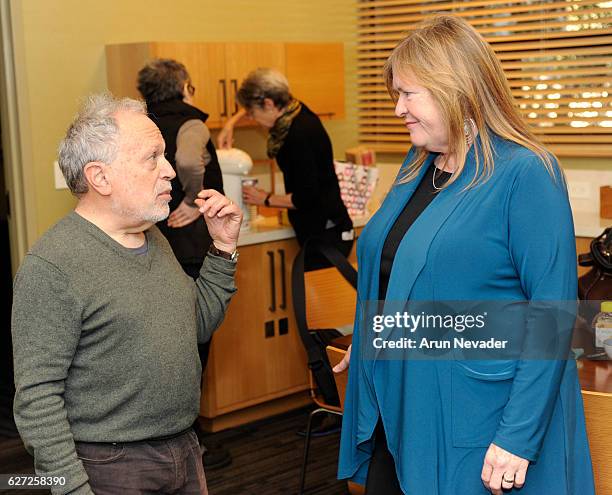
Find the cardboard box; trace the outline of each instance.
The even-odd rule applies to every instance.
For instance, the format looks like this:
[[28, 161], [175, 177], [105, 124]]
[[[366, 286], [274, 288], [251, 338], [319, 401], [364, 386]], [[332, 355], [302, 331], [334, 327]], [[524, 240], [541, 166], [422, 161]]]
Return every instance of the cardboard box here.
[[374, 166], [376, 162], [376, 155], [375, 151], [365, 146], [359, 146], [347, 149], [345, 152], [345, 157], [346, 161], [352, 163], [356, 165]]

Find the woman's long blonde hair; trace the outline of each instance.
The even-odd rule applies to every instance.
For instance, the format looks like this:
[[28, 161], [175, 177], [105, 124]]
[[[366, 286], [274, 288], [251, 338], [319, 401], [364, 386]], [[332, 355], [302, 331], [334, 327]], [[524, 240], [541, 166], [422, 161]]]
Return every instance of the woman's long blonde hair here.
[[[455, 181], [464, 168], [466, 155], [469, 148], [464, 130], [466, 119], [472, 119], [479, 136], [481, 150], [476, 150], [476, 172], [468, 187], [487, 180], [493, 172], [494, 162], [491, 140], [491, 133], [530, 149], [537, 155], [553, 178], [555, 174], [553, 163], [554, 156], [543, 146], [524, 121], [516, 106], [501, 65], [489, 44], [463, 19], [450, 15], [435, 15], [422, 23], [395, 47], [385, 64], [383, 73], [388, 90], [393, 100], [397, 101], [397, 93], [393, 87], [393, 74], [401, 77], [407, 73], [413, 74], [419, 84], [427, 88], [437, 103], [446, 123], [449, 140], [449, 154], [456, 156], [457, 166], [446, 186]], [[418, 148], [400, 182], [408, 182], [417, 176], [429, 153], [425, 148]], [[478, 151], [482, 154], [484, 163], [480, 163]], [[474, 139], [474, 147], [479, 142]]]

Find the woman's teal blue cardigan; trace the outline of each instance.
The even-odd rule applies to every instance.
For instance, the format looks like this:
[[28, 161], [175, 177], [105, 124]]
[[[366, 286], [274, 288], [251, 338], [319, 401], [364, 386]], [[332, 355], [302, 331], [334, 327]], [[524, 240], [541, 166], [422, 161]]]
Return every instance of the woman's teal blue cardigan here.
[[[358, 242], [358, 301], [342, 432], [338, 475], [364, 484], [373, 446], [372, 435], [380, 414], [403, 492], [409, 495], [472, 495], [488, 493], [481, 482], [481, 471], [486, 450], [491, 443], [531, 461], [522, 495], [594, 495], [593, 477], [576, 366], [573, 360], [520, 360], [493, 362], [438, 360], [365, 360], [358, 351], [363, 335], [360, 306], [378, 298], [381, 253], [387, 234], [434, 158], [432, 153], [416, 180], [393, 187], [380, 208], [366, 226]], [[386, 301], [439, 300], [567, 301], [576, 299], [577, 284], [574, 228], [565, 183], [556, 163], [554, 178], [531, 150], [494, 136], [492, 140], [495, 168], [487, 182], [465, 190], [476, 171], [474, 146], [470, 149], [464, 170], [456, 182], [442, 190], [408, 230], [397, 251], [388, 285]]]

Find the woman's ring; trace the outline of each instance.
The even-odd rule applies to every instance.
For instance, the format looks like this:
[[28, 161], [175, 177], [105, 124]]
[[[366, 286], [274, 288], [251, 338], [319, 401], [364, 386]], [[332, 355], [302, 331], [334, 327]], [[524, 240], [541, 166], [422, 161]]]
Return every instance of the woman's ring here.
[[506, 475], [504, 472], [504, 475], [502, 477], [502, 481], [506, 483], [513, 484], [514, 482], [514, 475], [513, 478], [510, 480], [506, 479]]

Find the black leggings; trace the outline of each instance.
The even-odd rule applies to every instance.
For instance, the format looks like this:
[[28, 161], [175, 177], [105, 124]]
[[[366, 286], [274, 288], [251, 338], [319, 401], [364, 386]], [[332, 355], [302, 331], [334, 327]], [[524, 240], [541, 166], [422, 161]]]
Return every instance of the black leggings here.
[[396, 472], [394, 460], [388, 448], [385, 431], [380, 418], [375, 429], [374, 439], [374, 448], [368, 472], [365, 491], [365, 495], [403, 495]]

